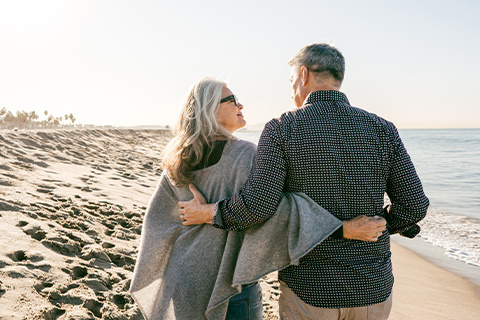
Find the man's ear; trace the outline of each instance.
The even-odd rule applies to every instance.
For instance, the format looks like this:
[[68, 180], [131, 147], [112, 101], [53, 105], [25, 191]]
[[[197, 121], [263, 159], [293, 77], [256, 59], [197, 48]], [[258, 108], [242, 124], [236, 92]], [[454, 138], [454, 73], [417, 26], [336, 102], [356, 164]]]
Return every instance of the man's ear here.
[[304, 66], [302, 66], [301, 69], [300, 73], [301, 73], [302, 86], [306, 86], [308, 82], [308, 69]]

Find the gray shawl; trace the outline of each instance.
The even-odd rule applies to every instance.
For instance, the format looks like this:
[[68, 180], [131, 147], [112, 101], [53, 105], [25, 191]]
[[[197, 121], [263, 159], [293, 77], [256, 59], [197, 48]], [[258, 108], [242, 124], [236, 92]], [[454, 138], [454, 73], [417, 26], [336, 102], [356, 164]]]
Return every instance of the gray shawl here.
[[[166, 319], [225, 319], [229, 298], [241, 291], [241, 285], [257, 281], [265, 275], [293, 264], [298, 264], [299, 259], [336, 230], [342, 223], [303, 193], [285, 193], [275, 214], [265, 222], [239, 232], [221, 230], [210, 225], [182, 226], [176, 202], [190, 200], [193, 196], [187, 187], [178, 189], [168, 180], [168, 175], [164, 172], [149, 203], [144, 219], [140, 246], [130, 290], [133, 297], [147, 320]], [[236, 140], [227, 142], [220, 160], [217, 164], [195, 172], [194, 183], [210, 204], [232, 195], [243, 187], [251, 168], [254, 158], [256, 146], [250, 142]]]

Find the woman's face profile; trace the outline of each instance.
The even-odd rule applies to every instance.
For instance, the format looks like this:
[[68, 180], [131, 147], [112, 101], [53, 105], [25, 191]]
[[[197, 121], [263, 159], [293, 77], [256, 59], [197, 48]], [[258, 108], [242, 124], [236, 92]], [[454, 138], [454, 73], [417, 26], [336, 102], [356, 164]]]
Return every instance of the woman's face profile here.
[[246, 124], [246, 122], [241, 111], [243, 109], [243, 105], [238, 102], [237, 105], [233, 94], [231, 90], [225, 85], [222, 90], [222, 94], [221, 99], [223, 99], [231, 96], [231, 99], [221, 103], [216, 114], [218, 123], [220, 125], [231, 133], [232, 133], [238, 129], [244, 127]]

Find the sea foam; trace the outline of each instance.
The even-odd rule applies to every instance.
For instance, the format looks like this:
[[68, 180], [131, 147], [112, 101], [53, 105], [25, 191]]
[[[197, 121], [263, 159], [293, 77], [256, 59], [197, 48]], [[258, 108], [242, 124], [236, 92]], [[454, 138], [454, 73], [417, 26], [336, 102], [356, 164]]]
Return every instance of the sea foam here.
[[427, 216], [419, 224], [421, 227], [420, 237], [426, 241], [446, 250], [445, 254], [454, 259], [462, 261], [466, 263], [480, 267], [480, 220], [463, 216], [450, 214], [440, 210], [433, 209], [429, 209]]

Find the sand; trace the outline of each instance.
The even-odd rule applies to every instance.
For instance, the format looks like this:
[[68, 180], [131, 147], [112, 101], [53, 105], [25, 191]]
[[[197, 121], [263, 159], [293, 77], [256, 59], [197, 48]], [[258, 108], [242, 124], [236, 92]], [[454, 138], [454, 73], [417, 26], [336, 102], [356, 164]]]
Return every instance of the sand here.
[[160, 154], [170, 137], [167, 131], [127, 130], [86, 130], [82, 131], [56, 131], [0, 132], [0, 307], [0, 319], [142, 319], [139, 310], [127, 292], [135, 262], [144, 211], [161, 173]]
[[[143, 319], [139, 310], [127, 292], [137, 253], [144, 211], [161, 173], [161, 152], [171, 137], [168, 132], [159, 130], [57, 130], [53, 131], [0, 131], [0, 319]], [[392, 244], [395, 277], [394, 305], [390, 319], [478, 319], [480, 302], [478, 293], [471, 283], [426, 261], [400, 246]], [[274, 273], [262, 279], [265, 319], [278, 319], [278, 276]]]
[[391, 315], [389, 319], [394, 320], [412, 319], [433, 320], [475, 320], [480, 319], [480, 295], [475, 285], [461, 277], [445, 270], [425, 260], [416, 254], [397, 244], [392, 242], [392, 260], [394, 271], [395, 281], [393, 293], [393, 305]]

